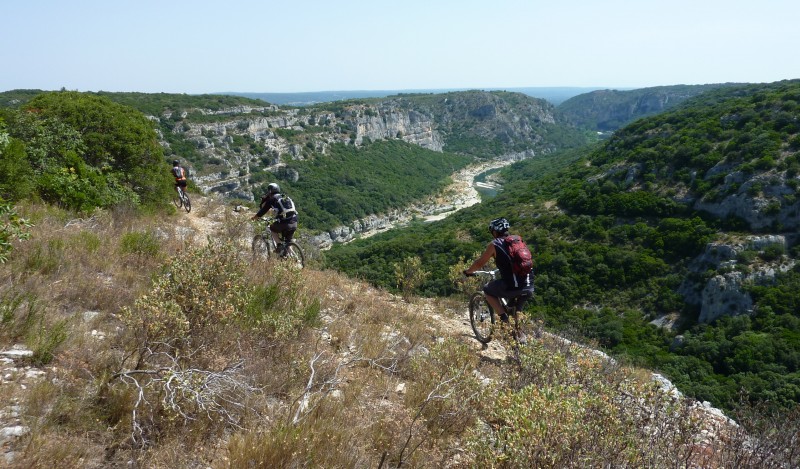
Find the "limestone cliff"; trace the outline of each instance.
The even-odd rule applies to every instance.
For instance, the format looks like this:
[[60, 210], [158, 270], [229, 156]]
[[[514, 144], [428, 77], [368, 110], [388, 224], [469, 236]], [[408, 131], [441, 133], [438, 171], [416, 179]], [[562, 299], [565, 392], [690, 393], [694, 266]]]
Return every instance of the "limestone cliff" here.
[[[325, 156], [330, 145], [337, 144], [360, 146], [369, 141], [398, 139], [436, 152], [448, 151], [469, 154], [482, 159], [504, 158], [519, 159], [554, 150], [565, 145], [563, 135], [573, 132], [569, 126], [560, 132], [551, 132], [552, 128], [563, 124], [553, 106], [547, 102], [517, 93], [472, 91], [447, 93], [439, 95], [402, 95], [387, 98], [330, 103], [304, 108], [285, 108], [272, 105], [262, 106], [236, 106], [217, 110], [201, 109], [172, 110], [151, 118], [161, 123], [162, 143], [168, 147], [171, 142], [185, 142], [191, 146], [196, 156], [187, 155], [193, 178], [204, 191], [212, 191], [247, 200], [253, 200], [252, 186], [258, 172], [281, 172], [284, 161], [321, 157]], [[576, 130], [573, 136], [579, 142], [582, 138]], [[302, 175], [288, 175], [296, 179]]]
[[761, 236], [747, 236], [740, 239], [710, 243], [701, 255], [694, 259], [689, 267], [690, 273], [678, 290], [684, 297], [687, 303], [697, 306], [700, 310], [698, 321], [702, 323], [709, 323], [724, 315], [738, 315], [752, 313], [753, 301], [746, 287], [750, 285], [767, 285], [774, 281], [776, 272], [790, 270], [796, 262], [780, 253], [786, 252], [787, 242], [783, 235], [763, 235]]

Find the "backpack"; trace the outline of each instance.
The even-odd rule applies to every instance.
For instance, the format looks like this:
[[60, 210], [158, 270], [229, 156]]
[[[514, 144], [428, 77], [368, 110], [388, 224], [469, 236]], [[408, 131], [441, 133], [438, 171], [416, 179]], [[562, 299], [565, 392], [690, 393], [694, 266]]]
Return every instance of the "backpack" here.
[[290, 197], [286, 196], [280, 196], [276, 201], [277, 206], [281, 209], [279, 215], [282, 218], [286, 218], [291, 215], [297, 213], [295, 205]]
[[507, 235], [503, 240], [507, 249], [509, 256], [511, 259], [512, 270], [515, 275], [520, 276], [528, 275], [532, 271], [533, 267], [532, 255], [529, 249], [519, 235]]

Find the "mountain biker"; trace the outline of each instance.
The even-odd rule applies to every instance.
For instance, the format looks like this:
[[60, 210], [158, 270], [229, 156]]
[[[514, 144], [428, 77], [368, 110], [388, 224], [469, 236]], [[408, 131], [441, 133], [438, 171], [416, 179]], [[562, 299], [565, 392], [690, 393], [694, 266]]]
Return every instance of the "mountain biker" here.
[[[293, 202], [287, 197], [281, 194], [280, 186], [275, 183], [270, 183], [267, 187], [267, 193], [261, 199], [259, 211], [250, 220], [254, 220], [259, 218], [271, 210], [275, 214], [276, 221], [269, 226], [272, 238], [276, 246], [281, 247], [281, 233], [287, 244], [291, 241], [294, 234], [297, 229], [298, 215]], [[281, 255], [285, 254], [281, 251]]]
[[[512, 269], [512, 261], [503, 239], [509, 235], [510, 224], [506, 218], [497, 218], [490, 221], [488, 227], [493, 237], [480, 257], [467, 269], [462, 272], [468, 277], [485, 265], [491, 258], [495, 259], [496, 265], [500, 272], [500, 279], [491, 280], [484, 288], [487, 301], [503, 322], [508, 322], [508, 316], [499, 298], [511, 299], [523, 296], [530, 297], [534, 291], [532, 273], [521, 275], [515, 274]], [[519, 300], [515, 313], [521, 310], [527, 298]], [[525, 341], [524, 334], [520, 330], [516, 338], [521, 342]]]
[[187, 182], [186, 171], [180, 164], [180, 160], [173, 160], [173, 167], [171, 171], [172, 174], [175, 178], [175, 189], [177, 193], [179, 187], [185, 192], [187, 186]]

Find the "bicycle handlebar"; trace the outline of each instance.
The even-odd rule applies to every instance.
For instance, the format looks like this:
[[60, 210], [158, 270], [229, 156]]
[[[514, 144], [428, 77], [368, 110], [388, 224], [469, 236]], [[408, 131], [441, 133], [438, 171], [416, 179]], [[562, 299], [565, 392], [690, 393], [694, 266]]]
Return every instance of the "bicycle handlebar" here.
[[464, 274], [467, 276], [474, 276], [478, 275], [487, 276], [491, 276], [493, 277], [499, 273], [499, 269], [495, 269], [490, 271], [481, 270], [475, 271], [470, 274]]

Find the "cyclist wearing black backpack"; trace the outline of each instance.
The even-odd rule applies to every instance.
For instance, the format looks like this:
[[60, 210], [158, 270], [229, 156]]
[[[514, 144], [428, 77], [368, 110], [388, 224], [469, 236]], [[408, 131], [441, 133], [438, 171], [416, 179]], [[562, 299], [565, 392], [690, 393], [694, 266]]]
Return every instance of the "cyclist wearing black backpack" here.
[[281, 247], [281, 233], [288, 244], [292, 239], [293, 235], [297, 229], [298, 215], [294, 204], [291, 198], [281, 194], [280, 187], [275, 183], [270, 183], [267, 187], [267, 193], [261, 199], [259, 211], [250, 219], [256, 220], [271, 210], [275, 214], [276, 220], [270, 226], [271, 235], [276, 245]]
[[481, 268], [493, 257], [500, 272], [500, 278], [489, 282], [483, 290], [490, 305], [503, 321], [508, 321], [508, 317], [502, 304], [500, 298], [510, 299], [524, 296], [518, 301], [516, 311], [521, 311], [526, 300], [534, 293], [531, 252], [518, 235], [509, 235], [510, 223], [504, 218], [498, 218], [491, 221], [488, 226], [493, 238], [482, 254], [469, 268], [464, 271], [465, 275], [469, 276]]

